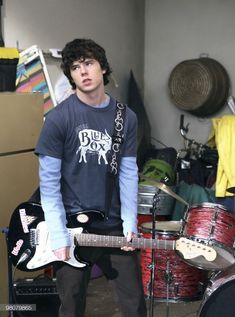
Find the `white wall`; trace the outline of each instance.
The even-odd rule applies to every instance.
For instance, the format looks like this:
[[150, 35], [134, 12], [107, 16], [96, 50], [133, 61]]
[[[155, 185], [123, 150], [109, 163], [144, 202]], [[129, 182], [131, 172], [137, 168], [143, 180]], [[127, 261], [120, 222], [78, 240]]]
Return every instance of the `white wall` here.
[[[83, 37], [88, 37], [93, 39], [105, 48], [110, 63], [113, 70], [113, 74], [120, 87], [115, 88], [112, 81], [106, 89], [121, 101], [126, 102], [127, 83], [129, 76], [130, 69], [132, 69], [142, 90], [143, 88], [143, 67], [144, 19], [144, 11], [145, 1], [141, 0], [47, 0], [3, 0], [3, 11], [2, 15], [3, 21], [3, 38], [7, 47], [16, 47], [18, 41], [19, 49], [24, 49], [36, 44], [43, 50], [47, 52], [49, 48], [63, 48], [66, 43], [74, 38]], [[51, 58], [46, 58], [46, 62], [53, 86], [60, 74], [59, 61]]]
[[[179, 133], [180, 114], [185, 114], [185, 123], [190, 123], [188, 137], [192, 138], [199, 142], [206, 142], [211, 129], [211, 119], [200, 119], [180, 110], [174, 106], [169, 97], [168, 88], [168, 78], [173, 68], [180, 62], [187, 59], [198, 58], [201, 53], [208, 53], [210, 57], [219, 61], [226, 69], [230, 77], [232, 85], [232, 91], [235, 80], [235, 38], [234, 34], [235, 26], [235, 0], [163, 0], [146, 0], [146, 6], [145, 10], [146, 14], [145, 53], [145, 71], [144, 75], [145, 91], [145, 106], [149, 115], [152, 128], [152, 136], [169, 146], [172, 146], [178, 149], [183, 146], [183, 139]], [[226, 113], [231, 113], [230, 109], [226, 106], [222, 111], [214, 116], [220, 116]]]

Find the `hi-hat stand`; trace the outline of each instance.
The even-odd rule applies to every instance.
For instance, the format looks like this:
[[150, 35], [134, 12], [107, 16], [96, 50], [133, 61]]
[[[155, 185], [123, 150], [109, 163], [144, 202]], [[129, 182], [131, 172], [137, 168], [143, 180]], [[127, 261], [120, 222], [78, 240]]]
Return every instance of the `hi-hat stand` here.
[[[156, 249], [152, 248], [151, 259], [151, 264], [149, 265], [150, 271], [151, 269], [151, 274], [149, 286], [149, 296], [150, 300], [149, 304], [149, 317], [153, 317], [154, 307], [154, 290], [155, 270], [155, 250]], [[157, 204], [159, 201], [159, 199], [160, 189], [158, 189], [153, 198], [152, 215], [152, 238], [154, 241], [155, 237], [155, 227], [157, 212]]]
[[167, 261], [167, 265], [165, 274], [166, 290], [166, 316], [168, 317], [169, 315], [169, 287], [173, 280], [172, 272], [170, 270], [170, 262], [168, 258]]
[[[149, 317], [153, 317], [154, 307], [154, 291], [155, 271], [155, 250], [153, 247], [151, 255], [151, 264], [149, 265], [150, 271], [151, 269], [151, 274], [149, 286], [149, 300], [150, 298], [149, 307]], [[172, 273], [170, 270], [170, 263], [168, 258], [167, 260], [167, 265], [165, 274], [166, 290], [166, 316], [169, 317], [169, 287], [172, 282]], [[157, 210], [157, 204], [160, 200], [159, 195], [161, 191], [162, 190], [158, 189], [153, 198], [152, 215], [152, 239], [154, 240], [156, 236], [155, 232], [156, 226], [155, 227], [156, 222]]]

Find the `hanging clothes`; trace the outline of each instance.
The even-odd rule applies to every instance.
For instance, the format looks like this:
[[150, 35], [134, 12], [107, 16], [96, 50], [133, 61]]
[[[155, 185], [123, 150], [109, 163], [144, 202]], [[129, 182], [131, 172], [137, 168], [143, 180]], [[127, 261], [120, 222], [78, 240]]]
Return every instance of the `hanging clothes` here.
[[219, 118], [212, 118], [212, 132], [210, 138], [210, 142], [215, 144], [217, 148], [219, 157], [218, 162], [217, 172], [216, 179], [216, 197], [221, 197], [232, 196], [234, 195], [228, 192], [227, 193], [227, 189], [235, 186], [235, 140], [234, 136], [235, 128], [235, 115], [225, 115]]
[[209, 163], [202, 158], [197, 159], [193, 159], [185, 157], [184, 161], [185, 163], [183, 168], [179, 165], [177, 170], [178, 174], [178, 180], [179, 182], [183, 181], [189, 185], [196, 184], [200, 186], [205, 187], [211, 188], [214, 184], [216, 180], [216, 169], [217, 167], [216, 162], [213, 164]]
[[[216, 199], [215, 198], [215, 192], [211, 189], [200, 186], [196, 184], [192, 184], [190, 185], [186, 183], [182, 180], [176, 187], [176, 193], [189, 204], [189, 206], [196, 204], [207, 203], [205, 202], [215, 203]], [[181, 203], [181, 202], [176, 200], [176, 201], [173, 212], [172, 211], [172, 216], [171, 220], [176, 221], [183, 220], [186, 210], [186, 206]]]

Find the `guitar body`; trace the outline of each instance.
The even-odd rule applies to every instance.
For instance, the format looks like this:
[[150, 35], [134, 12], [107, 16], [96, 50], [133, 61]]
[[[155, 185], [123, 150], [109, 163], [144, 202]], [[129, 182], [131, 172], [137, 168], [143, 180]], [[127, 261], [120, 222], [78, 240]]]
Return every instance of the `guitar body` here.
[[11, 217], [9, 226], [8, 237], [8, 241], [9, 255], [11, 259], [13, 265], [15, 266], [20, 258], [26, 250], [30, 250], [31, 253], [27, 260], [21, 263], [18, 268], [24, 271], [28, 271], [26, 266], [29, 260], [34, 256], [36, 249], [37, 248], [30, 243], [30, 230], [35, 229], [40, 222], [44, 221], [44, 215], [41, 209], [41, 205], [37, 203], [27, 203], [27, 202], [19, 205], [14, 211]]
[[[14, 266], [23, 271], [33, 271], [44, 267], [53, 262], [58, 261], [51, 249], [49, 233], [44, 218], [44, 213], [40, 204], [41, 203], [24, 202], [15, 209], [11, 217], [8, 234], [8, 239], [9, 255]], [[94, 210], [88, 210], [86, 211], [81, 211], [68, 217], [68, 224], [71, 241], [70, 258], [67, 263], [75, 267], [84, 267], [87, 263], [78, 258], [78, 248], [74, 243], [75, 234], [81, 234], [85, 227], [89, 227], [89, 225], [93, 219], [102, 220], [104, 217], [101, 212]]]

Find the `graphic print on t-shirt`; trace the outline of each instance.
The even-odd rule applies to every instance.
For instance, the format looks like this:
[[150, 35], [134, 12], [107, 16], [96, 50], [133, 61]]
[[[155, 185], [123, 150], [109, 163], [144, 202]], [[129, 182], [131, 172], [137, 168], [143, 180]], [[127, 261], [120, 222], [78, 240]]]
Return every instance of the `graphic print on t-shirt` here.
[[78, 155], [80, 151], [79, 164], [83, 161], [87, 164], [87, 155], [92, 154], [97, 154], [98, 159], [98, 163], [100, 166], [101, 162], [102, 157], [106, 165], [108, 163], [106, 155], [111, 148], [112, 139], [105, 129], [105, 133], [91, 129], [83, 129], [78, 132], [78, 136], [80, 143], [80, 145], [76, 153]]

